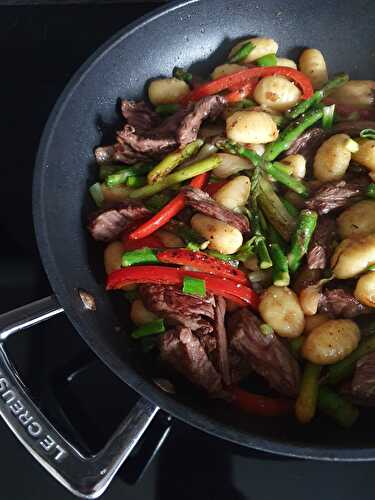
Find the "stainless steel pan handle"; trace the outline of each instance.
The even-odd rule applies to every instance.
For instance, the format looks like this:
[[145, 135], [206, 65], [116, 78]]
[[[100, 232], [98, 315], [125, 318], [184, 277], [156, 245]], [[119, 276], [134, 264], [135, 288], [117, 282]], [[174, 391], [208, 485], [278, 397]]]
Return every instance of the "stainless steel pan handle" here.
[[45, 469], [72, 493], [82, 498], [97, 498], [104, 492], [115, 474], [133, 449], [160, 408], [141, 397], [102, 450], [94, 456], [85, 456], [63, 437], [46, 418], [28, 393], [5, 349], [5, 341], [9, 336], [63, 312], [62, 308], [55, 297], [51, 296], [4, 314], [0, 316], [0, 414], [9, 427], [16, 436]]

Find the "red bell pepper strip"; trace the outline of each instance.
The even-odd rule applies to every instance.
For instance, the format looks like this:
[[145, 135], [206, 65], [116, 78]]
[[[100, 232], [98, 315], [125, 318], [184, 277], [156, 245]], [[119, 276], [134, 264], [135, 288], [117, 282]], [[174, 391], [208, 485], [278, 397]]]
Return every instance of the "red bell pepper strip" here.
[[232, 91], [225, 95], [225, 98], [228, 103], [235, 103], [251, 95], [253, 92], [258, 82], [258, 78], [253, 79], [247, 83], [238, 85], [229, 89]]
[[[185, 205], [185, 199], [183, 193], [179, 194], [168, 203], [156, 214], [150, 219], [141, 225], [129, 235], [129, 238], [136, 240], [150, 235], [165, 225], [183, 209]], [[210, 174], [207, 172], [197, 176], [190, 181], [190, 186], [194, 188], [202, 188], [206, 183]]]
[[225, 278], [217, 278], [207, 273], [191, 271], [169, 267], [147, 265], [124, 268], [112, 272], [107, 279], [107, 290], [120, 289], [125, 285], [134, 284], [144, 284], [149, 283], [167, 285], [182, 285], [185, 275], [204, 280], [206, 284], [206, 290], [214, 294], [218, 295], [244, 306], [250, 306], [255, 310], [257, 310], [259, 303], [258, 295], [250, 288]]
[[240, 409], [247, 413], [254, 415], [271, 417], [276, 416], [280, 416], [292, 413], [294, 405], [292, 400], [280, 398], [274, 398], [253, 394], [238, 387], [234, 387], [230, 389], [233, 397], [232, 402]]
[[130, 240], [128, 234], [123, 234], [122, 240], [124, 251], [130, 251], [140, 249], [146, 247], [153, 249], [159, 248], [163, 248], [165, 247], [162, 242], [157, 236], [153, 235], [148, 236], [137, 240]]
[[209, 183], [204, 190], [206, 192], [211, 196], [212, 196], [228, 182], [226, 179], [225, 181], [221, 181], [212, 183]]
[[219, 93], [224, 90], [233, 88], [247, 83], [251, 79], [275, 75], [275, 74], [284, 76], [291, 80], [299, 86], [302, 92], [301, 99], [306, 99], [312, 96], [314, 91], [311, 82], [304, 74], [299, 71], [288, 67], [270, 66], [268, 67], [259, 67], [249, 68], [223, 77], [202, 85], [184, 96], [181, 100], [181, 104], [186, 104], [191, 101], [197, 101], [206, 96]]
[[216, 277], [227, 278], [242, 284], [247, 284], [248, 282], [246, 275], [241, 271], [231, 265], [216, 258], [199, 251], [195, 252], [184, 248], [177, 248], [175, 249], [167, 249], [157, 253], [157, 257], [160, 262], [168, 264], [174, 264], [184, 266], [190, 266], [200, 271], [215, 275]]

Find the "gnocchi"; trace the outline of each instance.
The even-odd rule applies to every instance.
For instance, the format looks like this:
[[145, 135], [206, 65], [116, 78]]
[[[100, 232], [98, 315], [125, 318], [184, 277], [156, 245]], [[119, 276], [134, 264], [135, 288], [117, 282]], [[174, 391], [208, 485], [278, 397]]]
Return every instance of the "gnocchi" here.
[[317, 313], [317, 314], [310, 316], [305, 317], [305, 327], [304, 332], [305, 334], [309, 334], [313, 329], [323, 324], [332, 318], [329, 314], [325, 313]]
[[111, 274], [113, 271], [121, 268], [122, 256], [124, 252], [122, 243], [118, 241], [110, 242], [106, 247], [104, 251], [104, 265], [107, 275]]
[[343, 211], [337, 218], [337, 225], [339, 234], [341, 239], [363, 237], [375, 232], [375, 200], [362, 200]]
[[345, 174], [349, 166], [351, 159], [351, 153], [358, 150], [358, 144], [345, 134], [336, 134], [325, 141], [319, 148], [315, 156], [313, 166], [314, 176], [320, 181], [327, 182], [341, 179]]
[[331, 260], [331, 265], [334, 275], [339, 279], [348, 279], [357, 276], [366, 270], [370, 265], [375, 264], [375, 234], [371, 234], [355, 239], [345, 239], [337, 246]]
[[265, 144], [274, 141], [278, 136], [278, 131], [277, 126], [269, 114], [262, 111], [251, 111], [246, 110], [236, 112], [226, 119], [226, 130], [228, 138], [241, 143]]
[[296, 64], [293, 60], [286, 58], [281, 58], [277, 57], [277, 62], [276, 64], [277, 66], [288, 67], [295, 69], [297, 69], [297, 65]]
[[371, 271], [361, 276], [357, 282], [354, 292], [354, 296], [363, 304], [370, 307], [375, 307], [375, 273]]
[[162, 104], [173, 104], [178, 103], [181, 98], [187, 94], [190, 90], [189, 85], [185, 82], [176, 78], [163, 78], [154, 80], [150, 84], [148, 90], [148, 94], [150, 102], [155, 106]]
[[297, 296], [292, 290], [287, 287], [270, 286], [262, 295], [259, 307], [260, 314], [265, 323], [269, 324], [279, 336], [291, 338], [300, 336], [304, 329], [305, 324], [304, 315]]
[[256, 37], [239, 42], [235, 45], [230, 52], [228, 57], [230, 60], [237, 51], [244, 45], [250, 41], [254, 46], [254, 47], [243, 62], [246, 63], [252, 62], [266, 55], [271, 54], [276, 54], [278, 49], [278, 43], [274, 40], [270, 38]]
[[330, 94], [330, 98], [337, 104], [348, 106], [355, 108], [369, 108], [373, 106], [375, 102], [374, 92], [375, 86], [375, 81], [371, 80], [350, 80], [345, 84], [336, 89]]
[[320, 89], [328, 80], [328, 74], [326, 65], [324, 57], [322, 53], [317, 49], [310, 48], [303, 51], [299, 59], [299, 65], [300, 71], [306, 75], [311, 81], [313, 85], [314, 89]]
[[293, 154], [288, 156], [287, 156], [281, 160], [281, 163], [285, 164], [291, 168], [291, 174], [295, 177], [301, 179], [305, 177], [306, 173], [306, 162], [305, 157], [299, 154]]
[[214, 194], [213, 198], [219, 203], [227, 208], [232, 209], [232, 210], [240, 207], [246, 204], [250, 195], [250, 187], [251, 189], [250, 179], [246, 176], [242, 176], [240, 175], [229, 181], [221, 188]]
[[314, 328], [307, 337], [302, 347], [302, 354], [304, 358], [314, 363], [321, 365], [327, 365], [335, 363], [343, 359], [357, 348], [360, 338], [360, 332], [358, 326], [354, 321], [347, 319], [338, 319], [334, 320], [329, 320]]
[[295, 84], [283, 76], [279, 75], [263, 77], [256, 86], [253, 96], [257, 103], [273, 111], [283, 112], [292, 107], [300, 100], [301, 92]]
[[227, 63], [229, 64], [223, 64], [216, 67], [212, 73], [211, 76], [213, 80], [232, 74], [247, 68], [244, 66], [242, 66], [238, 64], [231, 64]]
[[365, 167], [372, 172], [375, 172], [375, 140], [369, 139], [360, 138], [356, 140], [359, 147], [358, 151], [354, 152], [352, 155], [352, 159], [356, 162]]
[[226, 223], [205, 215], [200, 214], [196, 214], [192, 217], [191, 222], [192, 228], [209, 241], [209, 248], [217, 251], [223, 254], [233, 254], [240, 248], [243, 242], [242, 233], [236, 228]]

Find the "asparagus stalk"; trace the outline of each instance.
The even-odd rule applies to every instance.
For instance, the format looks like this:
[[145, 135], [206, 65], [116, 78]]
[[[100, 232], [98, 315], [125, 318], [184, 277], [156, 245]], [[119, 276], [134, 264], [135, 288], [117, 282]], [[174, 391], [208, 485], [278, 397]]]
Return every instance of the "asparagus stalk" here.
[[285, 252], [286, 248], [286, 246], [285, 242], [281, 236], [272, 225], [269, 224], [267, 230], [268, 239], [272, 244], [276, 244], [280, 247], [283, 252]]
[[284, 206], [288, 212], [293, 218], [297, 218], [299, 214], [299, 210], [288, 200], [286, 198], [282, 198], [282, 197], [280, 198]]
[[375, 351], [375, 335], [372, 335], [363, 339], [355, 350], [347, 357], [341, 361], [332, 365], [328, 367], [327, 382], [330, 384], [334, 385], [350, 377], [353, 373], [355, 369], [356, 363], [359, 359], [368, 354]]
[[[263, 215], [258, 208], [258, 200], [260, 185], [261, 173], [259, 165], [256, 165], [252, 176], [251, 177], [251, 207], [250, 216], [253, 230], [255, 237], [254, 241], [259, 262], [261, 269], [267, 269], [272, 267], [272, 261], [270, 256], [268, 250], [263, 232], [266, 228], [267, 223]], [[261, 227], [263, 222], [263, 228]]]
[[338, 73], [334, 78], [329, 81], [319, 90], [315, 91], [313, 95], [308, 99], [301, 102], [286, 112], [286, 117], [292, 120], [296, 118], [307, 111], [311, 107], [316, 104], [320, 102], [326, 97], [334, 90], [339, 87], [345, 84], [349, 79], [348, 74], [344, 73]]
[[314, 211], [306, 209], [300, 212], [296, 229], [293, 235], [291, 245], [291, 249], [288, 256], [289, 266], [291, 271], [294, 272], [299, 268], [303, 256], [307, 253], [308, 247], [317, 224], [318, 214]]
[[130, 193], [129, 198], [140, 199], [149, 197], [173, 185], [187, 180], [214, 169], [220, 165], [221, 161], [220, 156], [214, 155], [206, 159], [183, 168], [165, 177], [161, 180], [152, 184], [137, 189]]
[[108, 187], [113, 187], [117, 186], [126, 182], [128, 178], [145, 174], [149, 172], [152, 167], [151, 164], [137, 164], [131, 167], [126, 167], [119, 170], [117, 172], [110, 175], [106, 178], [106, 183]]
[[278, 162], [271, 163], [267, 162], [265, 165], [266, 172], [270, 175], [277, 181], [304, 197], [308, 196], [309, 191], [307, 187], [303, 182], [289, 174], [284, 171], [282, 167], [286, 167], [284, 165]]
[[287, 150], [294, 141], [308, 128], [320, 119], [323, 115], [323, 111], [320, 109], [312, 109], [295, 121], [293, 122], [281, 132], [278, 138], [273, 142], [268, 144], [262, 158], [267, 161], [273, 161], [278, 155]]
[[276, 180], [292, 190], [303, 196], [308, 196], [308, 188], [298, 179], [297, 179], [288, 173], [288, 167], [278, 162], [272, 163], [263, 159], [265, 158], [258, 155], [258, 154], [242, 145], [236, 143], [228, 140], [217, 144], [219, 147], [233, 154], [241, 156], [251, 161], [255, 167], [260, 167], [263, 171], [272, 176]]
[[189, 72], [180, 67], [174, 67], [173, 72], [173, 77], [185, 81], [186, 83], [190, 83], [192, 81], [193, 77], [193, 75]]
[[270, 251], [272, 261], [273, 265], [273, 282], [275, 286], [288, 286], [290, 283], [290, 279], [288, 267], [288, 262], [287, 258], [279, 245], [274, 243], [275, 244], [271, 244]]
[[259, 205], [268, 220], [285, 241], [289, 241], [295, 228], [296, 224], [295, 220], [290, 215], [273, 189], [270, 183], [262, 177], [259, 182], [260, 191], [258, 198]]
[[375, 199], [375, 183], [370, 183], [367, 189], [367, 197]]
[[201, 139], [197, 139], [184, 147], [167, 155], [164, 159], [151, 170], [148, 175], [148, 181], [150, 185], [157, 182], [172, 172], [176, 167], [196, 153], [197, 153], [203, 144], [203, 142]]
[[348, 401], [326, 386], [321, 386], [319, 390], [318, 399], [318, 409], [332, 418], [340, 425], [345, 428], [350, 428], [359, 416], [359, 411]]
[[251, 42], [247, 42], [239, 48], [239, 50], [235, 52], [229, 61], [232, 63], [238, 63], [244, 61], [250, 53], [255, 47], [255, 45]]
[[305, 339], [302, 335], [301, 336], [294, 338], [289, 341], [289, 348], [294, 357], [299, 360], [301, 357], [300, 353]]
[[299, 395], [296, 402], [295, 409], [295, 413], [298, 420], [302, 423], [307, 423], [311, 421], [315, 415], [316, 411], [319, 388], [319, 378], [321, 371], [321, 366], [308, 362], [307, 362], [305, 366], [301, 383]]

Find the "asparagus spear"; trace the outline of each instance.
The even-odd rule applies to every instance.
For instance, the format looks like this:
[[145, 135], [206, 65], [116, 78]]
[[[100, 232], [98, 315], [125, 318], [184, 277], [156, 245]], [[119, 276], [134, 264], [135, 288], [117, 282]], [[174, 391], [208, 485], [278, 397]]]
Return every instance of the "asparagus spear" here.
[[148, 179], [149, 185], [159, 181], [173, 170], [184, 161], [194, 155], [200, 149], [204, 142], [200, 139], [197, 139], [184, 147], [167, 155], [164, 159], [151, 170], [148, 175]]
[[128, 177], [139, 176], [148, 173], [153, 166], [150, 164], [137, 164], [131, 167], [126, 167], [119, 170], [115, 173], [110, 175], [106, 178], [106, 183], [108, 187], [114, 187], [124, 183], [127, 181]]
[[316, 413], [316, 409], [319, 389], [319, 378], [321, 371], [321, 366], [308, 362], [307, 362], [305, 366], [301, 383], [299, 395], [296, 402], [295, 409], [295, 413], [298, 420], [302, 423], [307, 423], [311, 421]]
[[258, 202], [260, 207], [267, 219], [282, 237], [285, 241], [289, 241], [295, 228], [296, 224], [295, 220], [290, 215], [284, 206], [268, 181], [262, 177], [259, 182], [260, 192], [259, 191]]
[[256, 168], [258, 165], [262, 170], [290, 189], [304, 196], [307, 196], [308, 190], [306, 186], [298, 179], [289, 174], [287, 166], [283, 165], [282, 163], [276, 162], [272, 164], [270, 161], [265, 161], [263, 157], [259, 156], [258, 154], [242, 145], [236, 143], [228, 140], [217, 144], [217, 146], [233, 154], [241, 156], [250, 160]]
[[356, 362], [365, 355], [375, 351], [375, 335], [373, 335], [363, 339], [355, 350], [347, 357], [341, 361], [330, 366], [329, 365], [328, 371], [327, 382], [333, 385], [338, 383], [350, 377], [355, 370]]
[[367, 189], [367, 197], [371, 198], [375, 198], [375, 183], [370, 183]]
[[301, 336], [294, 338], [289, 341], [289, 348], [294, 357], [299, 360], [301, 357], [300, 353], [305, 339], [305, 337], [301, 335]]
[[350, 428], [359, 416], [359, 411], [348, 401], [326, 386], [321, 386], [319, 390], [318, 399], [318, 406], [319, 410], [331, 417], [340, 425], [345, 428]]
[[185, 81], [186, 83], [190, 83], [192, 81], [193, 77], [193, 75], [189, 72], [180, 67], [174, 67], [173, 72], [173, 77]]
[[211, 170], [219, 166], [221, 162], [220, 156], [214, 155], [206, 159], [183, 168], [165, 177], [161, 180], [153, 184], [142, 187], [133, 191], [129, 195], [130, 198], [138, 199], [147, 198], [173, 185], [184, 181]]
[[240, 47], [240, 49], [233, 54], [229, 61], [232, 63], [238, 63], [244, 61], [250, 53], [255, 47], [253, 43], [249, 41]]
[[261, 269], [267, 269], [273, 266], [262, 230], [262, 221], [264, 226], [267, 225], [262, 213], [258, 210], [258, 200], [260, 185], [261, 173], [259, 165], [256, 165], [252, 176], [251, 177], [251, 208], [250, 215], [252, 227], [255, 237], [254, 242]]
[[291, 120], [296, 118], [307, 111], [310, 107], [322, 101], [326, 97], [334, 90], [339, 87], [345, 84], [349, 79], [348, 74], [344, 73], [338, 73], [334, 78], [329, 81], [319, 90], [315, 91], [313, 95], [308, 99], [301, 102], [286, 112], [286, 117]]
[[303, 256], [307, 253], [308, 247], [317, 224], [318, 214], [314, 211], [306, 209], [300, 212], [295, 232], [293, 235], [291, 245], [291, 249], [288, 256], [289, 266], [291, 271], [294, 272], [299, 268]]
[[312, 109], [295, 121], [293, 122], [281, 132], [278, 138], [273, 142], [268, 144], [262, 158], [267, 161], [273, 161], [278, 155], [287, 150], [294, 141], [308, 128], [320, 119], [323, 115], [323, 111], [320, 109]]
[[284, 206], [288, 212], [292, 217], [297, 218], [299, 214], [299, 210], [288, 200], [286, 198], [282, 198], [282, 197], [280, 198]]
[[275, 286], [288, 286], [290, 283], [290, 279], [288, 267], [288, 262], [287, 258], [279, 245], [274, 243], [275, 244], [271, 244], [270, 251], [272, 261], [273, 265], [273, 282]]

